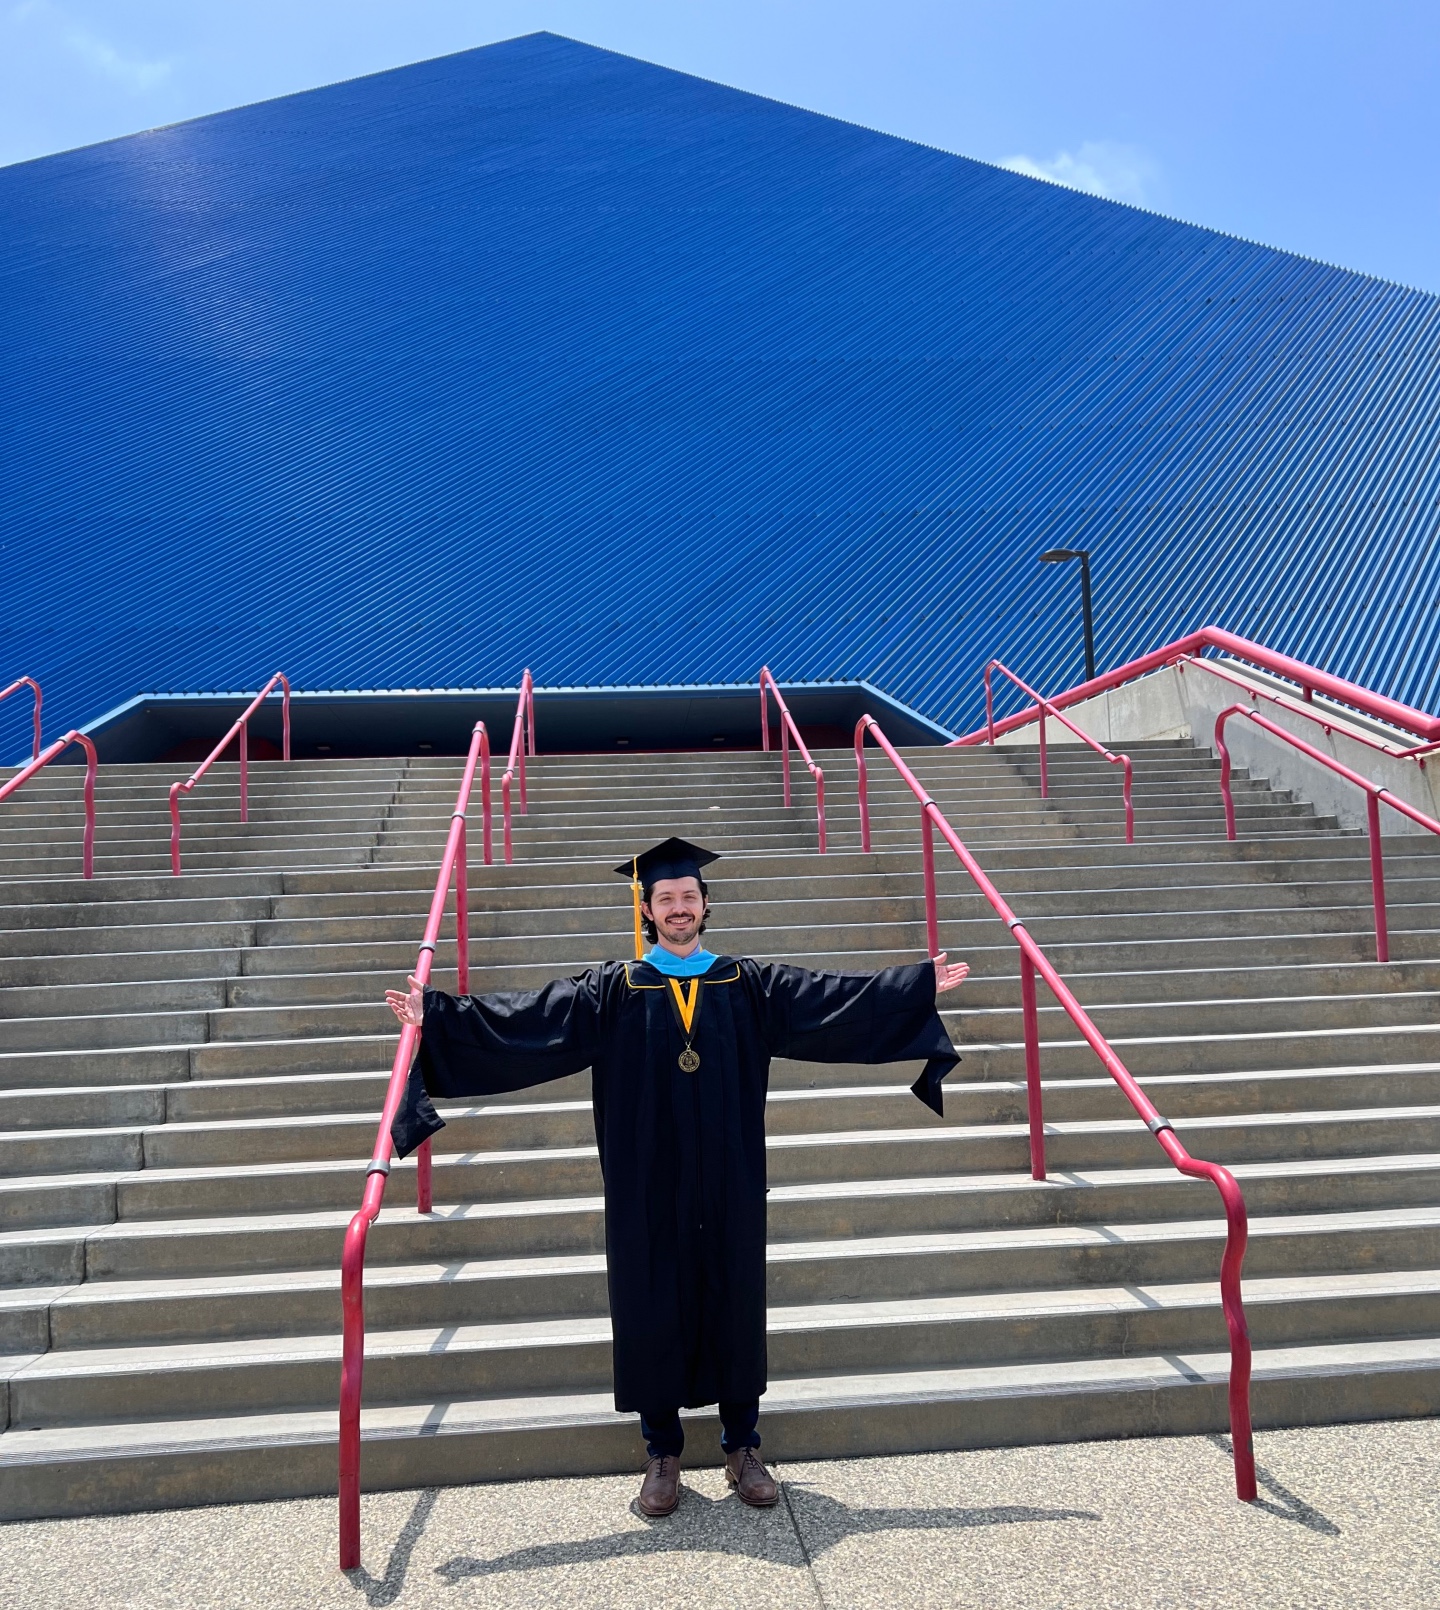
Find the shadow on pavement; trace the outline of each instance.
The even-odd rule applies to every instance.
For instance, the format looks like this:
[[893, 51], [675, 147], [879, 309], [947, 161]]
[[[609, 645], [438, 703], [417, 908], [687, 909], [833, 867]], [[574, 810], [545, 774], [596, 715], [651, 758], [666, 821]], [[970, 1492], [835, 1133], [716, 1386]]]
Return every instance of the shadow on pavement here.
[[901, 1530], [942, 1530], [1058, 1522], [1072, 1520], [1099, 1521], [1102, 1516], [1086, 1510], [1044, 1508], [1026, 1505], [915, 1508], [851, 1507], [802, 1483], [784, 1482], [788, 1501], [809, 1554], [814, 1557], [849, 1536]]
[[[1278, 1503], [1258, 1496], [1253, 1505], [1279, 1518], [1293, 1522], [1321, 1535], [1336, 1537], [1341, 1535], [1340, 1527], [1304, 1500], [1287, 1489], [1265, 1468], [1257, 1463], [1256, 1470], [1257, 1485], [1274, 1496]], [[1221, 1434], [1212, 1434], [1206, 1439], [1223, 1451], [1228, 1458], [1233, 1458], [1233, 1446], [1230, 1438]]]
[[714, 1500], [687, 1488], [680, 1509], [671, 1517], [631, 1530], [584, 1539], [534, 1545], [489, 1559], [459, 1556], [438, 1566], [435, 1573], [448, 1582], [509, 1572], [579, 1565], [679, 1551], [717, 1552], [804, 1567], [810, 1559], [849, 1536], [890, 1531], [950, 1529], [1102, 1518], [1093, 1512], [1014, 1505], [970, 1508], [853, 1508], [828, 1496], [788, 1481], [782, 1484], [800, 1535], [789, 1525], [786, 1506], [760, 1513], [747, 1509], [731, 1496]]
[[391, 1552], [383, 1578], [377, 1580], [362, 1566], [343, 1573], [353, 1585], [365, 1592], [367, 1606], [390, 1606], [396, 1602], [404, 1586], [412, 1554], [424, 1531], [437, 1500], [438, 1489], [430, 1488], [421, 1492]]

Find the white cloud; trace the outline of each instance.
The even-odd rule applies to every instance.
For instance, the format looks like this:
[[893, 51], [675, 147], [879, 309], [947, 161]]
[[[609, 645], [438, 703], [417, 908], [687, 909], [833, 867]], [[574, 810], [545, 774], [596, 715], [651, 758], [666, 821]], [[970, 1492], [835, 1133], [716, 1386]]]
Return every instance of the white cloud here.
[[142, 93], [155, 87], [168, 77], [174, 64], [169, 60], [149, 60], [125, 52], [91, 29], [74, 21], [59, 7], [46, 0], [24, 0], [9, 11], [9, 21], [18, 24], [32, 24], [45, 30], [55, 42], [99, 75], [133, 92]]
[[67, 24], [62, 35], [65, 44], [86, 63], [103, 75], [141, 93], [162, 82], [170, 73], [172, 64], [169, 60], [147, 61], [125, 55], [101, 37], [79, 26]]
[[1001, 159], [999, 166], [1024, 175], [1062, 185], [1104, 198], [1142, 206], [1149, 204], [1160, 175], [1158, 164], [1138, 147], [1107, 141], [1085, 141], [1075, 153], [1062, 150], [1047, 162], [1020, 154]]

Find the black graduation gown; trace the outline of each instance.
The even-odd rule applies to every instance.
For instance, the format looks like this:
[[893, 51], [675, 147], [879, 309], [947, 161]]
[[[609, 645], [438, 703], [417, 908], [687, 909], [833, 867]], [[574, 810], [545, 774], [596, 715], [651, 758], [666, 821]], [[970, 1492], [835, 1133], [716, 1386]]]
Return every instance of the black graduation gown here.
[[[865, 974], [820, 973], [745, 959], [719, 958], [701, 978], [689, 1035], [667, 978], [644, 962], [612, 962], [536, 990], [457, 998], [426, 989], [421, 1047], [392, 1135], [402, 1156], [443, 1125], [428, 1097], [463, 1098], [513, 1091], [592, 1068], [593, 1114], [603, 1178], [616, 1409], [660, 1410], [755, 1398], [766, 1386], [765, 1285], [766, 1202], [765, 1103], [771, 1057], [864, 1064], [927, 1059], [913, 1092], [939, 1113], [941, 1080], [958, 1060], [935, 1008], [934, 967], [928, 962]], [[693, 1073], [678, 1064], [688, 1039], [701, 1060]]]

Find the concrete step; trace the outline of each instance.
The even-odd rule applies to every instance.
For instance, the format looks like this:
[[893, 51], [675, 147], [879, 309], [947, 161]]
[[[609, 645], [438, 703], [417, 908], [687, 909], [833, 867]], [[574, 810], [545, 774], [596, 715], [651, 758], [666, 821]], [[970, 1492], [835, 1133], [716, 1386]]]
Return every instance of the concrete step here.
[[[92, 1128], [32, 1129], [0, 1136], [0, 1178], [29, 1181], [33, 1202], [45, 1176], [144, 1170], [147, 1174], [331, 1159], [367, 1160], [375, 1135], [374, 1113], [328, 1114]], [[1027, 1126], [988, 1114], [981, 1124], [921, 1117], [921, 1104], [905, 1105], [876, 1093], [873, 1112], [857, 1111], [853, 1091], [835, 1098], [827, 1115], [817, 1092], [799, 1109], [777, 1100], [768, 1139], [769, 1177], [778, 1184], [1025, 1168], [1028, 1158]], [[465, 1153], [479, 1200], [538, 1197], [598, 1187], [589, 1102], [510, 1103], [499, 1105], [437, 1104], [447, 1123], [444, 1145]], [[1167, 1115], [1196, 1154], [1224, 1156], [1229, 1161], [1320, 1156], [1340, 1158], [1410, 1147], [1440, 1150], [1440, 1107], [1413, 1102], [1400, 1106]], [[1046, 1118], [1046, 1146], [1051, 1169], [1144, 1166], [1154, 1141], [1119, 1099], [1104, 1105], [1105, 1117]], [[841, 1127], [847, 1109], [862, 1127]], [[818, 1113], [818, 1127], [800, 1127]]]
[[[769, 1310], [768, 1367], [778, 1377], [824, 1373], [956, 1368], [972, 1365], [1221, 1350], [1229, 1344], [1214, 1283], [1178, 1283], [819, 1304], [777, 1305]], [[341, 1338], [332, 1332], [306, 1336], [49, 1351], [9, 1367], [9, 1431], [22, 1431], [106, 1421], [121, 1400], [130, 1419], [205, 1417], [309, 1407], [333, 1390]], [[367, 1338], [366, 1401], [372, 1405], [607, 1389], [611, 1386], [610, 1327], [604, 1312], [576, 1317], [372, 1331]], [[1249, 1282], [1246, 1308], [1257, 1348], [1434, 1335], [1440, 1332], [1440, 1270], [1261, 1278]]]
[[[381, 992], [414, 963], [414, 946], [401, 942], [360, 956], [324, 956], [333, 970], [311, 973], [272, 970], [278, 957], [254, 949], [240, 960], [246, 972], [215, 978], [178, 976], [163, 980], [0, 989], [0, 1087], [6, 1083], [6, 1053], [107, 1048], [285, 1036], [324, 1037], [379, 1033], [386, 1025]], [[1046, 951], [1062, 972], [1079, 977], [1098, 966], [1101, 973], [1132, 974], [1146, 966], [1164, 971], [1202, 968], [1208, 962], [1231, 964], [1226, 971], [1284, 964], [1315, 969], [1347, 961], [1360, 965], [1373, 955], [1373, 938], [1366, 930], [1319, 924], [1311, 931], [1106, 941], [1085, 945], [1049, 944]], [[816, 939], [815, 931], [753, 933], [754, 944], [725, 945], [744, 933], [717, 933], [711, 941], [720, 947], [805, 966], [863, 970], [919, 960], [924, 950], [907, 925], [895, 925], [892, 938], [912, 942], [865, 949], [866, 931], [845, 934], [859, 948], [823, 951], [799, 947]], [[616, 955], [625, 945], [617, 934], [515, 942], [532, 959], [501, 967], [490, 960], [483, 941], [477, 941], [471, 959], [485, 988], [532, 987], [557, 974], [574, 972]], [[954, 957], [969, 959], [978, 981], [1014, 979], [1015, 951], [992, 921], [977, 946], [953, 923], [942, 928], [941, 940]], [[1440, 930], [1408, 930], [1399, 924], [1432, 914], [1402, 907], [1392, 934], [1392, 954], [1425, 963], [1440, 949]], [[1364, 990], [1312, 996], [1317, 1023], [1363, 1014], [1354, 1001]], [[1400, 1011], [1383, 990], [1366, 1010], [1373, 1027]], [[1416, 991], [1411, 1018], [1427, 1018], [1427, 991]], [[1170, 996], [1174, 1009], [1204, 1012], [1221, 1007], [1194, 1001], [1182, 1006]], [[351, 970], [334, 964], [358, 959], [369, 967]], [[1299, 1008], [1302, 996], [1283, 997]]]
[[[766, 1443], [774, 1458], [793, 1459], [1053, 1440], [1057, 1424], [1070, 1436], [1108, 1437], [1223, 1428], [1228, 1353], [1065, 1361], [776, 1379], [766, 1397]], [[334, 1488], [334, 1411], [297, 1410], [280, 1413], [9, 1432], [0, 1441], [0, 1513], [16, 1518], [324, 1493]], [[641, 1457], [635, 1418], [615, 1415], [606, 1393], [453, 1400], [443, 1404], [377, 1406], [364, 1417], [366, 1486], [375, 1489], [635, 1469]], [[1354, 1418], [1362, 1403], [1381, 1416], [1433, 1412], [1440, 1394], [1440, 1343], [1421, 1339], [1268, 1348], [1256, 1353], [1254, 1394], [1258, 1426]]]
[[[243, 1170], [197, 1169], [0, 1181], [0, 1197], [15, 1228], [0, 1245], [0, 1269], [13, 1259], [20, 1283], [50, 1282], [57, 1233], [66, 1245], [78, 1235], [86, 1244], [86, 1267], [98, 1277], [138, 1266], [114, 1262], [121, 1255], [170, 1269], [247, 1269], [302, 1264], [325, 1248], [338, 1259], [338, 1238], [359, 1197], [364, 1163], [259, 1164]], [[771, 1240], [833, 1235], [838, 1224], [850, 1235], [930, 1234], [997, 1224], [1164, 1218], [1216, 1211], [1217, 1202], [1209, 1188], [1160, 1167], [1071, 1169], [1038, 1183], [1029, 1180], [1027, 1157], [1017, 1145], [1015, 1165], [998, 1174], [806, 1180], [770, 1188]], [[396, 1170], [388, 1195], [401, 1216], [385, 1219], [385, 1238], [457, 1237], [470, 1255], [488, 1243], [493, 1255], [552, 1249], [590, 1250], [599, 1245], [599, 1197], [586, 1194], [538, 1201], [502, 1191], [494, 1157], [477, 1169], [467, 1158], [442, 1154], [436, 1161], [436, 1201], [450, 1204], [438, 1225], [403, 1215], [414, 1199], [414, 1172]], [[1252, 1213], [1406, 1207], [1440, 1201], [1433, 1154], [1402, 1152], [1367, 1156], [1271, 1158], [1236, 1164]], [[583, 1193], [599, 1188], [593, 1156], [576, 1146], [544, 1160], [552, 1181], [568, 1172]], [[295, 1215], [342, 1214], [315, 1238], [313, 1223], [296, 1232]], [[170, 1222], [160, 1234], [143, 1220]]]
[[[27, 1246], [38, 1279], [11, 1287], [6, 1306], [13, 1352], [306, 1335], [328, 1331], [338, 1319], [338, 1249], [345, 1227], [338, 1213], [185, 1225], [166, 1240], [163, 1226], [122, 1225], [11, 1241], [5, 1250], [13, 1263]], [[957, 1212], [969, 1201], [971, 1221], [935, 1228], [870, 1219], [848, 1237], [771, 1239], [767, 1276], [770, 1303], [928, 1300], [941, 1296], [1034, 1292], [1053, 1288], [1214, 1280], [1224, 1239], [1223, 1219], [1011, 1222], [994, 1229], [978, 1212], [987, 1193], [975, 1188], [957, 1197]], [[367, 1266], [367, 1322], [379, 1330], [414, 1324], [511, 1322], [606, 1312], [602, 1225], [595, 1198], [532, 1204], [535, 1213], [473, 1203], [461, 1213], [420, 1217], [401, 1207], [382, 1216]], [[1434, 1270], [1438, 1206], [1410, 1206], [1402, 1202], [1254, 1216], [1250, 1279]], [[1119, 1199], [1168, 1209], [1207, 1207], [1205, 1194], [1113, 1177], [1063, 1204], [1083, 1209]], [[240, 1263], [245, 1236], [253, 1238], [258, 1256]], [[802, 1229], [818, 1222], [797, 1210], [791, 1215]]]
[[[345, 1208], [356, 1200], [365, 1156], [327, 1161], [261, 1162], [235, 1167], [220, 1166], [42, 1175], [0, 1180], [0, 1202], [15, 1227], [103, 1224], [119, 1219], [174, 1219], [192, 1214], [216, 1216]], [[772, 1220], [780, 1187], [847, 1188], [887, 1174], [914, 1181], [915, 1206], [929, 1212], [923, 1180], [985, 1180], [983, 1159], [1007, 1174], [1028, 1169], [1026, 1131], [1018, 1124], [988, 1131], [971, 1146], [964, 1127], [939, 1127], [931, 1132], [832, 1132], [820, 1137], [774, 1136], [768, 1146], [772, 1168]], [[1407, 1109], [1373, 1108], [1344, 1123], [1332, 1114], [1289, 1114], [1252, 1125], [1236, 1117], [1186, 1120], [1181, 1129], [1196, 1149], [1229, 1143], [1254, 1161], [1234, 1165], [1301, 1164], [1318, 1155], [1325, 1167], [1348, 1175], [1385, 1145], [1413, 1149], [1414, 1131]], [[599, 1190], [594, 1145], [556, 1146], [539, 1153], [505, 1151], [437, 1156], [437, 1199], [451, 1203], [515, 1201]], [[1152, 1158], [1137, 1141], [1137, 1120], [1067, 1132], [1056, 1125], [1047, 1147], [1051, 1171], [1082, 1175]], [[390, 1193], [412, 1194], [412, 1176], [401, 1172]], [[1322, 1139], [1339, 1136], [1335, 1157], [1318, 1153]], [[951, 1175], [925, 1174], [949, 1163]], [[1423, 1177], [1405, 1169], [1406, 1183]]]
[[[300, 979], [177, 980], [154, 986], [78, 986], [110, 1000], [129, 991], [125, 1004], [143, 1007], [153, 995], [149, 1010], [0, 1018], [0, 1053], [137, 1047], [256, 1039], [345, 1037], [381, 1034], [391, 1022], [381, 993], [401, 972], [396, 969], [370, 975], [345, 973], [302, 975]], [[855, 951], [780, 953], [775, 959], [805, 966], [860, 971], [920, 960], [923, 951]], [[535, 986], [550, 976], [577, 971], [599, 958], [574, 957], [513, 968], [486, 968], [481, 976], [489, 988]], [[1427, 1017], [1423, 999], [1409, 1015], [1418, 1021], [1390, 1027], [1382, 1021], [1352, 1026], [1337, 1022], [1335, 1033], [1425, 1033]], [[1013, 964], [1013, 955], [1001, 949], [985, 956], [955, 945], [952, 953], [983, 964], [988, 973]], [[1315, 1012], [1344, 1017], [1347, 999], [1321, 995]], [[1300, 951], [1307, 959], [1329, 958], [1338, 952], [1308, 942]], [[955, 1034], [969, 1039], [974, 1014], [955, 1014]], [[294, 1004], [221, 1004], [222, 999], [251, 1002], [298, 994]], [[65, 986], [45, 993], [46, 1007], [65, 1006]], [[1205, 1044], [1231, 1037], [1225, 1022], [1217, 1021]], [[1117, 959], [1132, 967], [1143, 958], [1136, 949]], [[1198, 946], [1188, 941], [1178, 945], [1192, 961]], [[0, 1086], [7, 1082], [4, 1055], [0, 1054]], [[1307, 1047], [1315, 1035], [1300, 1034]], [[1351, 954], [1364, 954], [1359, 943]]]
[[[0, 1093], [0, 1134], [14, 1139], [31, 1131], [115, 1127], [144, 1129], [158, 1125], [343, 1118], [357, 1114], [372, 1120], [381, 1106], [390, 1071], [377, 1065], [372, 1071], [306, 1074], [280, 1073], [232, 1079], [10, 1091]], [[1374, 1107], [1425, 1106], [1440, 1098], [1440, 1063], [1378, 1063], [1293, 1070], [1164, 1075], [1146, 1080], [1148, 1093], [1173, 1117]], [[898, 1082], [876, 1083], [876, 1070], [862, 1065], [826, 1066], [778, 1060], [772, 1065], [767, 1120], [770, 1133], [931, 1126], [934, 1116], [916, 1104], [906, 1085], [919, 1066], [894, 1069]], [[1021, 1123], [1026, 1117], [1025, 1085], [1020, 1080], [968, 1082], [957, 1073], [945, 1086], [945, 1122], [958, 1124]], [[1109, 1075], [1045, 1080], [1045, 1114], [1051, 1121], [1126, 1118], [1131, 1111]], [[589, 1073], [488, 1099], [474, 1110], [511, 1120], [515, 1109], [589, 1102]]]

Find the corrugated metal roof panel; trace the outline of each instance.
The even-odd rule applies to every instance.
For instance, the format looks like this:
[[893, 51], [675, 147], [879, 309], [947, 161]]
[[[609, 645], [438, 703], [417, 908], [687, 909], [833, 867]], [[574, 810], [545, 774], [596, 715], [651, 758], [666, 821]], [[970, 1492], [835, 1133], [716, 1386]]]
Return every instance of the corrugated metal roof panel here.
[[[951, 728], [974, 719], [981, 661], [997, 651], [1043, 687], [1072, 682], [1080, 666], [1076, 578], [1035, 558], [1058, 541], [1093, 550], [1100, 657], [1111, 664], [1209, 619], [1420, 705], [1437, 703], [1440, 299], [1075, 193], [561, 39], [538, 35], [0, 171], [0, 359], [4, 374], [0, 534], [10, 598], [3, 663], [45, 681], [49, 731], [96, 714], [134, 691], [250, 685], [281, 664], [300, 687], [505, 684], [527, 663], [550, 685], [749, 680], [766, 659], [783, 679], [867, 679]], [[0, 716], [7, 749], [24, 747], [23, 712]]]

